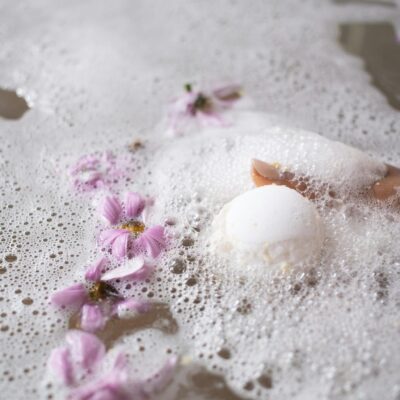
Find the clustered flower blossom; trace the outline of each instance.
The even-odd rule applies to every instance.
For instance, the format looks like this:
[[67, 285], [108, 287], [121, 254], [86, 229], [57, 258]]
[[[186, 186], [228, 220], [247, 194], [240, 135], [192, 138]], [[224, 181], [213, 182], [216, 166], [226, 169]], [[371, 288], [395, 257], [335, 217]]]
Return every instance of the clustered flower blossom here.
[[129, 265], [117, 268], [102, 274], [101, 268], [107, 264], [106, 258], [102, 258], [95, 263], [87, 268], [85, 275], [86, 280], [95, 282], [89, 288], [81, 283], [76, 284], [60, 290], [54, 293], [51, 297], [51, 301], [53, 305], [66, 308], [79, 314], [79, 326], [83, 331], [94, 332], [103, 329], [108, 320], [115, 316], [122, 317], [126, 315], [132, 316], [144, 313], [148, 311], [150, 307], [149, 303], [134, 299], [125, 299], [110, 285], [106, 282], [116, 279], [130, 278], [137, 281], [146, 279], [153, 270], [153, 265], [147, 265], [144, 260], [139, 258], [131, 261]]
[[165, 241], [164, 228], [158, 224], [147, 228], [141, 216], [146, 206], [146, 201], [137, 193], [130, 192], [126, 194], [125, 203], [121, 203], [117, 197], [106, 197], [101, 211], [102, 215], [111, 227], [101, 232], [99, 239], [100, 243], [106, 247], [110, 248], [113, 255], [118, 259], [130, 258], [134, 255], [143, 253], [155, 259], [165, 247]]
[[222, 113], [233, 106], [236, 101], [240, 99], [241, 95], [241, 87], [237, 85], [229, 85], [213, 90], [209, 94], [199, 90], [194, 91], [191, 84], [185, 84], [185, 93], [181, 96], [172, 102], [168, 115], [168, 124], [167, 135], [174, 136], [182, 135], [190, 121], [197, 120], [202, 126], [228, 126], [227, 122], [223, 118]]
[[[123, 202], [111, 195], [106, 197], [100, 211], [109, 226], [100, 233], [98, 240], [101, 247], [109, 253], [107, 257], [103, 256], [85, 269], [85, 283], [77, 283], [54, 293], [51, 297], [52, 304], [61, 308], [68, 308], [80, 318], [76, 329], [68, 331], [65, 338], [65, 344], [54, 349], [49, 358], [48, 367], [68, 390], [67, 400], [145, 400], [163, 389], [171, 379], [177, 363], [176, 357], [170, 357], [153, 376], [143, 379], [137, 379], [130, 372], [128, 360], [125, 354], [119, 352], [111, 368], [104, 374], [104, 365], [107, 354], [104, 344], [93, 334], [105, 328], [108, 321], [113, 318], [130, 318], [148, 311], [152, 305], [147, 302], [131, 298], [124, 298], [110, 282], [125, 280], [140, 281], [149, 278], [155, 267], [154, 261], [166, 247], [164, 227], [160, 225], [147, 226], [146, 216], [152, 200], [143, 198], [140, 194], [128, 191]], [[221, 114], [231, 107], [241, 96], [241, 88], [236, 85], [225, 86], [207, 93], [193, 90], [191, 84], [186, 84], [185, 94], [173, 102], [169, 115], [169, 133], [173, 135], [182, 134], [186, 123], [195, 120], [206, 126], [227, 126]], [[124, 171], [118, 165], [116, 157], [110, 152], [106, 152], [101, 155], [88, 155], [81, 157], [69, 171], [73, 185], [78, 191], [87, 192], [102, 188], [109, 188], [114, 181], [124, 175]], [[108, 257], [114, 257], [120, 265], [113, 269]]]
[[[158, 224], [147, 228], [145, 224], [147, 207], [153, 202], [145, 199], [137, 193], [128, 192], [123, 203], [116, 196], [107, 196], [100, 212], [110, 226], [99, 234], [99, 244], [111, 252], [107, 257], [103, 256], [86, 268], [84, 275], [86, 283], [77, 283], [52, 294], [51, 303], [55, 306], [73, 311], [78, 317], [77, 330], [69, 331], [66, 337], [67, 345], [54, 349], [49, 360], [49, 367], [58, 375], [60, 382], [70, 389], [68, 399], [81, 400], [114, 400], [147, 399], [173, 371], [175, 362], [171, 357], [155, 376], [144, 381], [133, 379], [128, 370], [125, 356], [121, 352], [110, 371], [102, 377], [87, 380], [82, 383], [79, 377], [90, 375], [97, 364], [104, 356], [104, 345], [92, 334], [105, 328], [108, 321], [113, 318], [131, 318], [149, 311], [151, 303], [131, 298], [125, 298], [110, 284], [116, 280], [143, 281], [153, 273], [155, 266], [154, 261], [166, 246], [164, 228]], [[114, 268], [108, 257], [114, 256], [119, 265]]]
[[130, 373], [128, 360], [124, 353], [119, 353], [113, 363], [111, 369], [97, 377], [96, 372], [101, 372], [106, 356], [106, 350], [104, 345], [97, 337], [92, 334], [76, 330], [70, 330], [66, 335], [65, 340], [66, 344], [53, 350], [49, 359], [49, 367], [63, 385], [70, 389], [67, 399], [72, 400], [143, 400], [160, 391], [167, 385], [172, 378], [177, 361], [176, 357], [170, 357], [159, 370], [151, 376], [144, 379], [137, 379]]
[[72, 183], [76, 190], [84, 192], [88, 192], [97, 189], [109, 186], [114, 180], [123, 176], [124, 175], [123, 170], [117, 166], [117, 160], [115, 156], [112, 152], [105, 152], [100, 155], [84, 155], [70, 168], [69, 173], [72, 179]]

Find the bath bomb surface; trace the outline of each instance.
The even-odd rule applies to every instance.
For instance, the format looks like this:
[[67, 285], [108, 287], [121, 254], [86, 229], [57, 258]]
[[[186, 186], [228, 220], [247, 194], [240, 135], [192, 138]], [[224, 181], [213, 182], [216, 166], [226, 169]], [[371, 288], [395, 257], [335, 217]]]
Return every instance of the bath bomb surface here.
[[250, 190], [238, 196], [224, 206], [215, 219], [213, 225], [213, 243], [217, 251], [230, 252], [239, 257], [246, 263], [251, 263], [261, 261], [267, 266], [271, 267], [278, 266], [286, 268], [315, 256], [319, 254], [322, 247], [323, 237], [323, 230], [322, 223], [314, 204], [294, 190], [285, 186], [269, 185]]

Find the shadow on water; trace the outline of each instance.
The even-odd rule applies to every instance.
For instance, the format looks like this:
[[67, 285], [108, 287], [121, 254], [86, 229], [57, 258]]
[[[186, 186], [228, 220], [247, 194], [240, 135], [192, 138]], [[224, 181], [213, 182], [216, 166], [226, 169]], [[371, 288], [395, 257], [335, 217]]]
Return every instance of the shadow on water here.
[[198, 365], [190, 365], [185, 367], [181, 367], [174, 377], [175, 386], [169, 389], [172, 389], [172, 393], [167, 391], [168, 395], [162, 394], [162, 397], [157, 399], [165, 398], [177, 400], [187, 399], [194, 400], [244, 400], [244, 398], [237, 395], [230, 389], [221, 375], [208, 372], [206, 369]]
[[[146, 329], [157, 329], [161, 331], [165, 334], [175, 334], [178, 330], [178, 325], [167, 304], [162, 303], [154, 303], [149, 311], [145, 313], [137, 315], [136, 317], [128, 319], [121, 319], [114, 317], [107, 321], [106, 326], [95, 334], [104, 342], [107, 349], [112, 347], [119, 339], [127, 335]], [[79, 328], [79, 314], [75, 314], [70, 318], [69, 327], [71, 329]]]
[[8, 119], [17, 119], [21, 118], [26, 111], [29, 110], [29, 106], [24, 98], [17, 95], [15, 91], [7, 90], [0, 88], [0, 117]]
[[367, 71], [373, 77], [372, 82], [386, 97], [390, 105], [400, 111], [400, 41], [397, 39], [396, 32], [392, 24], [385, 22], [378, 23], [348, 23], [340, 25], [340, 35], [339, 40], [346, 51], [363, 59]]

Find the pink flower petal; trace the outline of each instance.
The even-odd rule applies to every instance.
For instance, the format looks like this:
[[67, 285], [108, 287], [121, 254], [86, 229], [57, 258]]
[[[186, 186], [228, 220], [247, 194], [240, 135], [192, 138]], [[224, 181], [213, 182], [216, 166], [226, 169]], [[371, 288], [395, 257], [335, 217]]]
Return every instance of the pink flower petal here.
[[147, 312], [149, 311], [151, 307], [150, 303], [134, 299], [128, 299], [122, 301], [117, 304], [115, 308], [114, 313], [118, 315], [119, 318], [124, 319], [128, 319]]
[[74, 176], [84, 171], [90, 170], [94, 170], [98, 167], [99, 161], [99, 159], [95, 156], [90, 155], [86, 155], [82, 157], [71, 167], [70, 172], [70, 174]]
[[100, 280], [101, 275], [104, 268], [107, 263], [108, 260], [104, 257], [102, 257], [93, 264], [86, 269], [85, 274], [85, 279], [89, 281], [96, 281]]
[[136, 238], [136, 243], [153, 258], [157, 257], [160, 253], [166, 246], [164, 233], [164, 229], [161, 225], [157, 225], [148, 229], [143, 233], [141, 235], [137, 240]]
[[72, 400], [145, 400], [145, 397], [138, 391], [136, 387], [131, 385], [128, 378], [127, 361], [126, 356], [120, 352], [115, 361], [112, 370], [98, 380], [90, 382], [87, 384], [73, 391], [70, 395], [69, 399]]
[[66, 335], [66, 341], [71, 353], [72, 360], [76, 362], [86, 369], [90, 369], [94, 367], [103, 359], [105, 352], [105, 347], [103, 343], [94, 335], [86, 332], [75, 330], [69, 330]]
[[83, 305], [81, 312], [81, 328], [85, 331], [90, 332], [94, 332], [98, 330], [103, 328], [106, 322], [106, 318], [104, 317], [100, 307], [97, 305]]
[[151, 263], [147, 260], [141, 269], [140, 269], [131, 276], [131, 280], [134, 281], [143, 281], [149, 278], [152, 273], [154, 272], [155, 268], [155, 264]]
[[144, 209], [142, 213], [142, 219], [144, 224], [147, 224], [148, 218], [155, 201], [153, 198], [148, 197], [148, 198], [145, 199], [145, 205]]
[[60, 307], [64, 306], [76, 309], [81, 307], [87, 299], [87, 292], [85, 286], [82, 284], [76, 284], [71, 286], [53, 293], [51, 297], [51, 302], [52, 304]]
[[130, 231], [126, 231], [122, 233], [113, 241], [112, 246], [112, 253], [116, 258], [121, 259], [125, 258], [127, 256], [128, 248], [128, 242], [130, 235]]
[[107, 281], [115, 279], [127, 279], [131, 277], [144, 266], [144, 259], [141, 257], [137, 257], [128, 261], [123, 265], [107, 272], [101, 277], [101, 281]]
[[126, 196], [125, 205], [125, 212], [127, 217], [130, 218], [134, 218], [138, 216], [143, 210], [145, 206], [145, 200], [137, 193], [133, 192], [129, 192]]
[[169, 384], [173, 377], [177, 364], [177, 357], [174, 356], [169, 358], [163, 366], [152, 376], [147, 379], [147, 384], [144, 385], [143, 391], [150, 396], [161, 391], [165, 389], [165, 387]]
[[73, 373], [73, 369], [69, 350], [65, 347], [60, 347], [53, 349], [50, 355], [48, 362], [48, 367], [52, 373], [54, 373], [60, 381], [64, 384], [68, 386], [72, 384], [74, 380]]
[[107, 219], [108, 220], [110, 224], [114, 225], [115, 224], [119, 221], [121, 215], [122, 209], [122, 207], [118, 199], [119, 198], [107, 196], [105, 200], [104, 200], [102, 212], [103, 217]]
[[124, 229], [108, 229], [103, 231], [102, 231], [100, 235], [99, 236], [99, 242], [106, 247], [112, 245], [115, 240], [122, 234], [130, 232]]

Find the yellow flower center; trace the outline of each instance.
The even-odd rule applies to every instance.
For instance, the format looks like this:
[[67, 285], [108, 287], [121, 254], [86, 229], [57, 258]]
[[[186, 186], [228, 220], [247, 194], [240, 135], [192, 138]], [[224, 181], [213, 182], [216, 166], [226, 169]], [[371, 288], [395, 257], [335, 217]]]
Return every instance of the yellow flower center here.
[[134, 220], [126, 223], [121, 224], [119, 227], [120, 229], [124, 229], [129, 231], [135, 238], [139, 236], [140, 234], [144, 232], [145, 228], [145, 226], [142, 222]]

